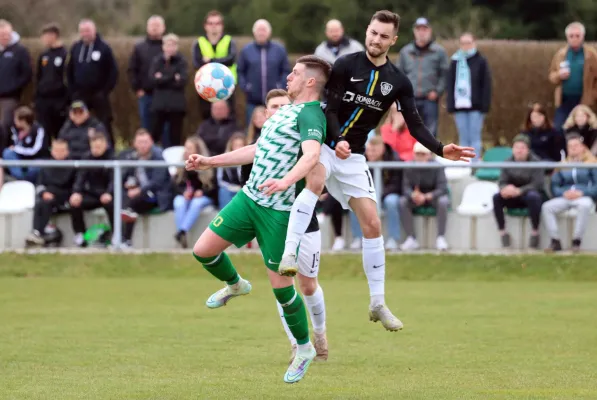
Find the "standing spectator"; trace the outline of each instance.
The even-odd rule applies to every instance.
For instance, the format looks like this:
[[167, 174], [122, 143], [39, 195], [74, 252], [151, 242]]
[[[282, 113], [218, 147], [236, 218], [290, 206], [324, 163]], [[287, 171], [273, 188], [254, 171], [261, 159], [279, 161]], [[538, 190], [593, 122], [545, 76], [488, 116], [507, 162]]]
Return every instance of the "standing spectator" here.
[[[174, 209], [177, 231], [175, 238], [182, 248], [188, 248], [187, 234], [195, 223], [204, 208], [214, 204], [215, 190], [214, 174], [212, 169], [201, 171], [188, 171], [182, 167], [178, 168], [174, 180], [175, 188]], [[208, 158], [209, 153], [205, 144], [201, 139], [194, 137], [186, 140], [184, 147], [185, 149], [182, 161], [186, 161], [191, 154], [199, 154]]]
[[207, 145], [210, 154], [217, 155], [224, 153], [227, 144], [232, 134], [238, 131], [236, 121], [231, 117], [229, 107], [226, 101], [219, 101], [211, 104], [211, 114], [210, 118], [202, 122], [195, 134], [200, 137]]
[[563, 126], [566, 133], [577, 133], [581, 135], [584, 145], [591, 150], [593, 155], [597, 155], [597, 115], [587, 106], [583, 105], [579, 105], [574, 108]]
[[333, 65], [338, 58], [344, 55], [361, 51], [365, 51], [363, 45], [356, 40], [345, 35], [344, 29], [342, 24], [338, 19], [333, 19], [327, 22], [325, 32], [327, 40], [322, 42], [316, 49], [314, 54]]
[[[217, 172], [218, 196], [219, 208], [223, 209], [242, 188], [241, 179], [241, 166], [235, 166], [233, 167], [228, 167], [218, 168]], [[241, 133], [237, 133], [232, 135], [226, 147], [226, 152], [229, 152], [237, 150], [247, 145], [246, 137]]]
[[[448, 244], [445, 237], [449, 204], [448, 187], [444, 168], [422, 169], [406, 169], [403, 175], [402, 186], [403, 195], [400, 199], [400, 215], [407, 237], [400, 250], [414, 250], [419, 248], [419, 244], [415, 237], [413, 213], [413, 208], [430, 205], [436, 209], [437, 217], [437, 232], [436, 246], [437, 250], [444, 251], [448, 249]], [[414, 161], [422, 163], [434, 162], [432, 153], [421, 144], [417, 142], [414, 147]]]
[[552, 60], [549, 75], [550, 82], [556, 85], [555, 94], [555, 104], [557, 108], [554, 117], [554, 124], [557, 131], [562, 131], [562, 126], [575, 105], [582, 104], [593, 107], [597, 99], [597, 50], [584, 43], [585, 35], [585, 26], [579, 22], [573, 22], [567, 26], [565, 30], [567, 45], [556, 52]]
[[[82, 168], [78, 170], [76, 179], [73, 188], [73, 192], [69, 199], [72, 225], [75, 233], [74, 241], [77, 246], [86, 247], [87, 245], [84, 239], [84, 234], [86, 229], [83, 211], [92, 210], [101, 207], [105, 209], [109, 222], [112, 226], [114, 219], [113, 194], [113, 169], [100, 167], [98, 168]], [[106, 135], [97, 133], [90, 137], [90, 151], [84, 155], [83, 160], [96, 161], [108, 161], [114, 159], [114, 152], [110, 149]]]
[[252, 29], [255, 40], [241, 50], [238, 61], [238, 85], [245, 94], [247, 99], [246, 108], [246, 125], [248, 126], [254, 108], [259, 105], [264, 105], [268, 91], [276, 88], [281, 89], [286, 87], [287, 83], [286, 79], [290, 71], [287, 51], [281, 44], [271, 41], [272, 29], [270, 23], [264, 19], [259, 19], [254, 24]]
[[[26, 239], [26, 243], [30, 245], [44, 245], [45, 241], [43, 237], [45, 229], [54, 210], [67, 204], [74, 182], [76, 175], [76, 170], [73, 168], [42, 168], [40, 172], [36, 188], [37, 195], [34, 209], [33, 228], [32, 232]], [[69, 158], [68, 142], [61, 139], [54, 139], [51, 146], [51, 158], [58, 161], [65, 160]]]
[[[184, 90], [188, 79], [187, 65], [186, 61], [178, 49], [179, 37], [173, 34], [168, 34], [163, 39], [163, 53], [153, 60], [150, 70], [150, 80], [155, 89], [152, 102], [152, 111], [154, 115], [154, 122], [152, 132], [154, 142], [161, 142], [163, 148], [181, 145], [183, 122], [186, 110], [186, 103]], [[169, 126], [169, 134], [165, 134], [164, 129], [166, 122]]]
[[415, 41], [401, 48], [399, 59], [397, 64], [403, 72], [407, 75], [413, 86], [417, 108], [423, 119], [424, 123], [435, 136], [437, 136], [439, 112], [439, 101], [446, 88], [446, 81], [448, 66], [448, 58], [444, 48], [432, 39], [432, 29], [427, 19], [422, 17], [416, 20], [414, 27]]
[[38, 120], [44, 128], [47, 134], [47, 141], [51, 138], [56, 138], [66, 119], [68, 100], [68, 90], [66, 86], [65, 77], [66, 62], [68, 53], [60, 38], [60, 28], [55, 24], [50, 24], [42, 27], [41, 40], [45, 49], [40, 55], [37, 62], [37, 73], [35, 99], [35, 108]]
[[[124, 222], [125, 222], [123, 236], [124, 247], [130, 247], [135, 223], [139, 215], [146, 214], [155, 209], [163, 212], [172, 208], [172, 188], [170, 176], [167, 167], [144, 167], [140, 166], [126, 170], [123, 177], [124, 187], [123, 209], [121, 215]], [[154, 146], [151, 134], [142, 128], [135, 133], [134, 146], [135, 151], [131, 156], [131, 160], [146, 160], [163, 161], [163, 157]]]
[[68, 142], [70, 148], [69, 153], [70, 159], [79, 160], [90, 150], [89, 141], [89, 137], [90, 131], [107, 133], [105, 127], [96, 118], [91, 116], [85, 103], [81, 101], [75, 101], [70, 105], [69, 114], [69, 118], [60, 130], [58, 137]]
[[147, 22], [146, 31], [147, 35], [144, 39], [136, 43], [129, 61], [128, 71], [129, 80], [133, 91], [137, 98], [141, 127], [150, 130], [152, 127], [152, 116], [151, 112], [153, 85], [151, 80], [149, 71], [153, 61], [156, 57], [162, 54], [162, 38], [166, 28], [164, 20], [161, 16], [155, 15], [149, 18]]
[[[192, 59], [195, 70], [199, 69], [204, 65], [211, 62], [219, 63], [229, 67], [238, 86], [238, 80], [236, 60], [237, 50], [235, 42], [230, 35], [224, 34], [224, 17], [219, 11], [213, 10], [207, 13], [204, 22], [205, 35], [198, 37], [197, 42], [193, 44], [192, 51]], [[206, 121], [210, 116], [210, 103], [198, 96], [201, 119]], [[235, 115], [235, 98], [234, 94], [227, 100], [231, 111], [231, 115]]]
[[552, 176], [552, 193], [555, 197], [544, 203], [542, 208], [544, 221], [552, 242], [546, 251], [562, 251], [558, 228], [557, 215], [569, 209], [577, 209], [572, 244], [572, 251], [579, 251], [581, 243], [589, 218], [590, 212], [595, 209], [595, 200], [597, 196], [597, 168], [578, 168], [565, 169], [565, 163], [587, 163], [596, 164], [597, 160], [583, 144], [582, 135], [572, 134], [567, 137], [568, 158], [563, 162], [562, 168], [558, 168]]
[[490, 67], [485, 57], [478, 52], [474, 36], [470, 33], [465, 33], [460, 36], [460, 49], [453, 55], [448, 75], [446, 100], [448, 112], [453, 114], [458, 131], [461, 146], [473, 147], [477, 158], [481, 157], [483, 121], [490, 108], [492, 91], [492, 81]]
[[412, 161], [414, 156], [413, 151], [416, 140], [411, 135], [403, 117], [402, 113], [398, 111], [395, 102], [390, 109], [384, 122], [380, 128], [381, 136], [384, 142], [390, 146], [398, 155], [401, 160], [406, 161]]
[[535, 103], [528, 111], [522, 129], [523, 133], [528, 136], [530, 143], [530, 150], [542, 160], [559, 162], [562, 158], [564, 151], [564, 137], [562, 133], [554, 129], [544, 107], [540, 103]]
[[[12, 134], [10, 146], [3, 150], [2, 157], [7, 160], [30, 160], [46, 158], [48, 155], [44, 129], [34, 119], [34, 115], [33, 110], [26, 106], [21, 106], [15, 110], [14, 117], [14, 124], [10, 130]], [[27, 180], [35, 184], [39, 171], [39, 167], [8, 167], [10, 175], [17, 179]]]
[[28, 51], [20, 42], [20, 37], [17, 32], [14, 32], [11, 24], [7, 20], [0, 19], [0, 121], [0, 125], [4, 131], [4, 135], [0, 139], [0, 152], [6, 146], [9, 133], [9, 127], [13, 121], [13, 115], [21, 96], [21, 93], [31, 80], [32, 76], [31, 59]]
[[72, 100], [83, 100], [107, 129], [112, 146], [114, 141], [111, 123], [113, 118], [109, 95], [116, 85], [118, 78], [118, 68], [111, 48], [97, 32], [95, 22], [84, 18], [79, 24], [80, 40], [74, 43], [71, 49], [69, 62], [67, 66], [67, 77]]
[[[529, 245], [530, 248], [537, 249], [539, 245], [539, 228], [542, 199], [542, 193], [544, 182], [544, 171], [537, 168], [503, 168], [498, 182], [500, 191], [493, 196], [494, 214], [501, 238], [502, 246], [506, 248], [510, 247], [511, 238], [505, 227], [504, 208], [527, 208], [530, 216], [532, 229]], [[530, 151], [530, 141], [527, 135], [519, 134], [514, 138], [512, 148], [513, 154], [506, 162], [537, 162], [541, 160]]]

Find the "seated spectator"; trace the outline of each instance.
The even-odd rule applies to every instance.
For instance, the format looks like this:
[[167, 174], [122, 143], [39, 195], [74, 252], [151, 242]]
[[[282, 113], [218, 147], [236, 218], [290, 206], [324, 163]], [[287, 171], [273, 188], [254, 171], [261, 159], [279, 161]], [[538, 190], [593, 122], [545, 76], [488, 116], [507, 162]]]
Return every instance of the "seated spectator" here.
[[[42, 168], [39, 173], [38, 182], [36, 189], [37, 196], [34, 208], [33, 231], [26, 239], [26, 245], [45, 245], [44, 232], [52, 214], [56, 209], [67, 204], [76, 176], [76, 170], [73, 168]], [[62, 139], [56, 139], [52, 141], [51, 152], [51, 158], [54, 160], [65, 160], [69, 158], [69, 152], [68, 143]]]
[[80, 160], [84, 155], [88, 153], [90, 149], [89, 142], [89, 129], [92, 128], [96, 131], [107, 132], [103, 124], [99, 122], [96, 118], [91, 116], [87, 107], [83, 101], [75, 101], [70, 105], [69, 118], [65, 123], [59, 132], [58, 137], [68, 142], [70, 150], [70, 158], [76, 160]]
[[[502, 246], [506, 248], [511, 245], [511, 238], [505, 227], [504, 208], [527, 208], [530, 216], [532, 229], [529, 246], [534, 249], [538, 249], [539, 241], [539, 228], [542, 199], [542, 190], [544, 183], [544, 170], [535, 168], [502, 168], [498, 184], [501, 191], [493, 196], [494, 212], [501, 238]], [[512, 148], [513, 154], [506, 162], [537, 162], [541, 160], [530, 151], [531, 142], [528, 136], [524, 134], [519, 134], [514, 138]]]
[[576, 168], [568, 169], [564, 168], [566, 163], [597, 163], [597, 159], [592, 155], [583, 143], [582, 136], [570, 133], [567, 137], [567, 144], [568, 156], [561, 167], [554, 172], [551, 182], [553, 198], [543, 204], [543, 218], [552, 242], [546, 252], [556, 252], [562, 250], [559, 234], [557, 219], [557, 215], [570, 209], [577, 209], [572, 243], [572, 251], [580, 251], [581, 240], [585, 232], [590, 213], [595, 207], [594, 201], [597, 197], [597, 164], [595, 169]]
[[[195, 223], [204, 208], [214, 204], [215, 188], [213, 170], [197, 171], [188, 171], [184, 168], [178, 168], [177, 172], [174, 178], [175, 188], [174, 209], [177, 231], [175, 238], [182, 248], [188, 248], [187, 234]], [[188, 159], [191, 154], [199, 154], [208, 157], [209, 155], [205, 143], [199, 138], [194, 137], [186, 140], [184, 147], [183, 161]]]
[[[34, 119], [34, 114], [32, 109], [26, 106], [21, 106], [15, 110], [14, 117], [14, 124], [10, 129], [12, 133], [8, 148], [4, 149], [2, 156], [7, 160], [29, 160], [47, 158], [48, 152], [45, 131]], [[8, 171], [15, 179], [26, 180], [35, 183], [40, 169], [37, 167], [9, 167]]]
[[[432, 206], [436, 209], [438, 230], [436, 242], [436, 248], [441, 251], [448, 250], [448, 244], [445, 237], [449, 204], [448, 187], [444, 168], [420, 168], [415, 169], [406, 169], [403, 174], [402, 191], [403, 195], [400, 199], [400, 215], [407, 238], [401, 246], [401, 250], [414, 250], [420, 248], [415, 236], [413, 214], [414, 208], [424, 206]], [[433, 155], [429, 149], [417, 142], [414, 147], [414, 161], [420, 163], [432, 163]]]
[[[167, 167], [146, 167], [141, 166], [125, 170], [123, 175], [124, 189], [122, 218], [125, 223], [123, 233], [123, 247], [130, 247], [135, 223], [139, 215], [146, 214], [156, 209], [162, 212], [172, 209], [172, 188], [170, 176]], [[163, 161], [161, 153], [157, 152], [151, 135], [147, 130], [141, 128], [136, 131], [134, 141], [135, 152], [130, 156], [132, 160], [146, 160]]]
[[196, 133], [207, 145], [210, 154], [217, 155], [224, 153], [229, 139], [238, 130], [236, 122], [231, 116], [229, 106], [226, 101], [219, 101], [211, 104], [211, 117], [201, 123]]
[[564, 138], [562, 134], [555, 129], [553, 127], [545, 109], [540, 103], [535, 103], [529, 110], [522, 128], [524, 133], [528, 136], [530, 143], [530, 150], [542, 160], [558, 162], [564, 157]]
[[[72, 225], [75, 235], [74, 241], [77, 246], [86, 247], [87, 245], [84, 239], [84, 234], [86, 230], [83, 211], [92, 210], [101, 207], [106, 211], [110, 225], [112, 225], [114, 218], [113, 195], [113, 170], [109, 168], [101, 168], [82, 168], [78, 170], [76, 179], [73, 188], [73, 193], [69, 199]], [[100, 161], [106, 161], [115, 159], [113, 152], [109, 147], [107, 136], [101, 133], [96, 133], [90, 139], [90, 152], [83, 156], [83, 160]]]
[[[223, 209], [242, 188], [241, 179], [241, 166], [237, 166], [233, 167], [228, 167], [218, 168], [217, 173], [218, 197], [219, 208]], [[229, 152], [237, 150], [247, 145], [245, 135], [239, 132], [231, 136], [226, 147], [226, 152]]]
[[406, 161], [412, 161], [414, 156], [413, 150], [416, 140], [411, 136], [403, 116], [401, 112], [398, 111], [395, 102], [391, 108], [384, 123], [380, 129], [383, 142], [389, 145], [398, 155], [401, 160]]
[[[163, 53], [154, 59], [150, 68], [150, 80], [154, 86], [151, 109], [152, 109], [154, 121], [152, 131], [154, 143], [160, 142], [163, 148], [181, 145], [182, 137], [183, 122], [186, 110], [186, 103], [184, 90], [188, 79], [187, 62], [178, 49], [179, 38], [173, 34], [169, 34], [163, 37]], [[169, 131], [167, 136], [164, 130], [168, 123]]]
[[253, 111], [250, 124], [247, 130], [247, 144], [252, 144], [256, 143], [260, 136], [262, 128], [267, 119], [266, 112], [266, 108], [263, 106], [256, 106]]
[[593, 155], [597, 155], [597, 116], [587, 105], [579, 105], [574, 108], [563, 126], [565, 130], [566, 134], [573, 133], [577, 133], [582, 136], [584, 145], [590, 150]]

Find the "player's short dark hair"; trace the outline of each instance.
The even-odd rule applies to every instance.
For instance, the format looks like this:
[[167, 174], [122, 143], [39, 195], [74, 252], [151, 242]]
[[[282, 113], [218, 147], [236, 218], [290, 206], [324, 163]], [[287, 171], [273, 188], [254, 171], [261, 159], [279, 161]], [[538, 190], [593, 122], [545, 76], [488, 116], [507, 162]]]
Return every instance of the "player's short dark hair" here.
[[321, 72], [324, 77], [326, 82], [329, 78], [331, 71], [332, 67], [330, 63], [319, 57], [314, 55], [306, 55], [308, 56], [303, 56], [297, 59], [296, 63], [299, 63], [305, 65], [307, 69], [317, 70], [317, 71]]
[[224, 18], [224, 17], [222, 13], [217, 10], [210, 10], [206, 15], [204, 19], [204, 24], [206, 24], [209, 18], [212, 17], [219, 17], [223, 22]]
[[266, 105], [271, 99], [281, 97], [285, 97], [289, 98], [289, 95], [287, 91], [283, 89], [272, 89], [267, 93], [265, 101]]
[[398, 31], [400, 22], [400, 17], [398, 14], [388, 10], [379, 10], [372, 16], [371, 21], [372, 22], [376, 20], [382, 23], [389, 23], [393, 24], [395, 31]]
[[27, 106], [20, 106], [15, 110], [14, 115], [15, 119], [19, 120], [20, 121], [25, 121], [28, 125], [32, 125], [35, 119], [35, 115], [33, 109]]
[[56, 23], [50, 23], [45, 25], [44, 25], [41, 30], [41, 34], [52, 33], [56, 35], [56, 36], [60, 36], [60, 29], [58, 24]]

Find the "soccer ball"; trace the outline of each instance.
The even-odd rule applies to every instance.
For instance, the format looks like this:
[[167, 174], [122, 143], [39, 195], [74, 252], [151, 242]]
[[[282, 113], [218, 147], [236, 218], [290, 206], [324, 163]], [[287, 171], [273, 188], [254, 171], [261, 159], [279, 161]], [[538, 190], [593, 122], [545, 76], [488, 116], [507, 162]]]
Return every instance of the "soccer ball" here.
[[234, 76], [228, 67], [222, 64], [212, 62], [204, 65], [197, 71], [194, 80], [195, 88], [200, 97], [209, 102], [216, 102], [222, 100], [227, 100], [234, 92], [236, 82]]

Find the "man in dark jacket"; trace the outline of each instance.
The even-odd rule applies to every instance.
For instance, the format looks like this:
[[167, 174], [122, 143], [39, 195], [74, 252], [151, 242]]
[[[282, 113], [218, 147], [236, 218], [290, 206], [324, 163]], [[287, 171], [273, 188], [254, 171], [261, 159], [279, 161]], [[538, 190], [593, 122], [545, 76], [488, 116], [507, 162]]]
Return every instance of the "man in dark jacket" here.
[[[75, 235], [75, 245], [82, 247], [88, 246], [84, 239], [84, 234], [86, 229], [83, 212], [87, 210], [92, 210], [101, 207], [106, 211], [110, 225], [112, 225], [114, 219], [113, 196], [113, 170], [109, 168], [83, 168], [79, 169], [77, 175], [73, 188], [73, 193], [69, 199], [72, 224]], [[98, 161], [108, 161], [113, 159], [113, 152], [109, 147], [106, 136], [100, 133], [95, 133], [90, 138], [90, 152], [84, 155], [83, 160]]]
[[[405, 169], [403, 177], [403, 196], [400, 200], [401, 209], [400, 214], [407, 237], [406, 241], [401, 245], [401, 250], [414, 250], [419, 248], [414, 231], [413, 212], [414, 208], [424, 206], [431, 206], [435, 208], [437, 217], [437, 224], [438, 230], [436, 242], [436, 246], [437, 250], [444, 251], [448, 249], [448, 244], [445, 237], [449, 204], [448, 187], [444, 169], [442, 168], [422, 168], [420, 169]], [[417, 141], [413, 149], [415, 162], [427, 163], [432, 161], [433, 156], [430, 151]]]
[[48, 139], [52, 138], [56, 138], [66, 119], [68, 102], [68, 91], [66, 86], [65, 77], [66, 62], [68, 54], [66, 49], [60, 39], [60, 32], [59, 27], [55, 24], [49, 24], [42, 29], [41, 40], [45, 49], [40, 55], [37, 62], [37, 70], [35, 100], [35, 107], [37, 118], [47, 133]]
[[[73, 168], [42, 168], [38, 179], [38, 183], [36, 189], [37, 194], [34, 212], [33, 231], [26, 239], [26, 245], [45, 245], [43, 237], [45, 229], [53, 212], [58, 208], [66, 205], [70, 195], [76, 175], [76, 170]], [[53, 160], [67, 160], [69, 152], [67, 141], [60, 139], [55, 139], [52, 143], [51, 155]]]
[[[167, 167], [137, 167], [126, 170], [123, 175], [124, 191], [122, 218], [125, 223], [123, 235], [123, 242], [125, 246], [130, 246], [135, 222], [139, 215], [146, 214], [156, 209], [163, 212], [172, 208], [173, 192], [170, 175]], [[163, 160], [161, 154], [154, 149], [153, 142], [151, 135], [147, 130], [141, 128], [135, 133], [134, 144], [135, 152], [130, 159], [141, 160]]]
[[112, 120], [112, 111], [109, 96], [116, 85], [118, 78], [118, 68], [111, 48], [96, 31], [96, 27], [93, 21], [85, 19], [79, 23], [80, 40], [74, 43], [70, 52], [70, 58], [67, 68], [67, 76], [72, 100], [80, 100], [84, 101], [106, 128], [110, 137], [111, 144], [114, 144], [111, 124]]
[[[493, 196], [494, 213], [500, 234], [503, 247], [510, 247], [511, 239], [505, 228], [504, 208], [527, 208], [530, 216], [532, 229], [529, 246], [536, 250], [539, 245], [539, 226], [543, 199], [542, 194], [544, 186], [544, 170], [536, 168], [502, 168], [498, 184], [501, 190]], [[520, 133], [514, 138], [512, 147], [513, 155], [506, 162], [539, 162], [539, 158], [530, 152], [530, 142], [528, 136]]]
[[153, 86], [150, 78], [149, 71], [152, 63], [155, 58], [162, 53], [162, 38], [166, 28], [164, 20], [161, 16], [155, 15], [148, 19], [147, 24], [147, 36], [136, 44], [130, 57], [128, 71], [129, 79], [132, 89], [137, 97], [139, 113], [142, 128], [151, 129], [152, 119], [151, 109]]
[[70, 105], [69, 118], [60, 131], [58, 137], [68, 142], [70, 149], [70, 158], [77, 160], [81, 159], [89, 150], [89, 136], [90, 130], [103, 132], [107, 134], [105, 128], [98, 120], [91, 116], [85, 103], [81, 101], [75, 101]]
[[6, 20], [0, 20], [0, 125], [4, 130], [4, 134], [0, 139], [0, 153], [7, 144], [8, 127], [13, 123], [13, 115], [21, 96], [21, 94], [32, 78], [32, 69], [30, 56], [28, 50], [24, 46], [20, 44], [20, 37], [17, 33], [13, 31], [12, 25]]
[[239, 54], [238, 63], [238, 86], [245, 94], [247, 99], [246, 108], [246, 126], [250, 124], [253, 109], [259, 105], [264, 105], [266, 96], [269, 90], [277, 88], [285, 90], [287, 83], [286, 79], [290, 71], [287, 51], [282, 45], [271, 41], [272, 28], [268, 20], [260, 19], [253, 24], [253, 33], [255, 40], [244, 47]]
[[200, 124], [196, 133], [206, 144], [212, 156], [224, 153], [229, 139], [238, 129], [236, 122], [230, 115], [229, 107], [226, 101], [219, 101], [212, 104], [211, 109], [211, 117]]
[[474, 147], [477, 159], [481, 156], [483, 120], [490, 109], [492, 90], [492, 81], [490, 68], [486, 58], [477, 51], [474, 36], [470, 33], [466, 33], [460, 36], [460, 49], [452, 56], [452, 60], [448, 74], [446, 100], [448, 112], [453, 114], [458, 130], [461, 146]]

